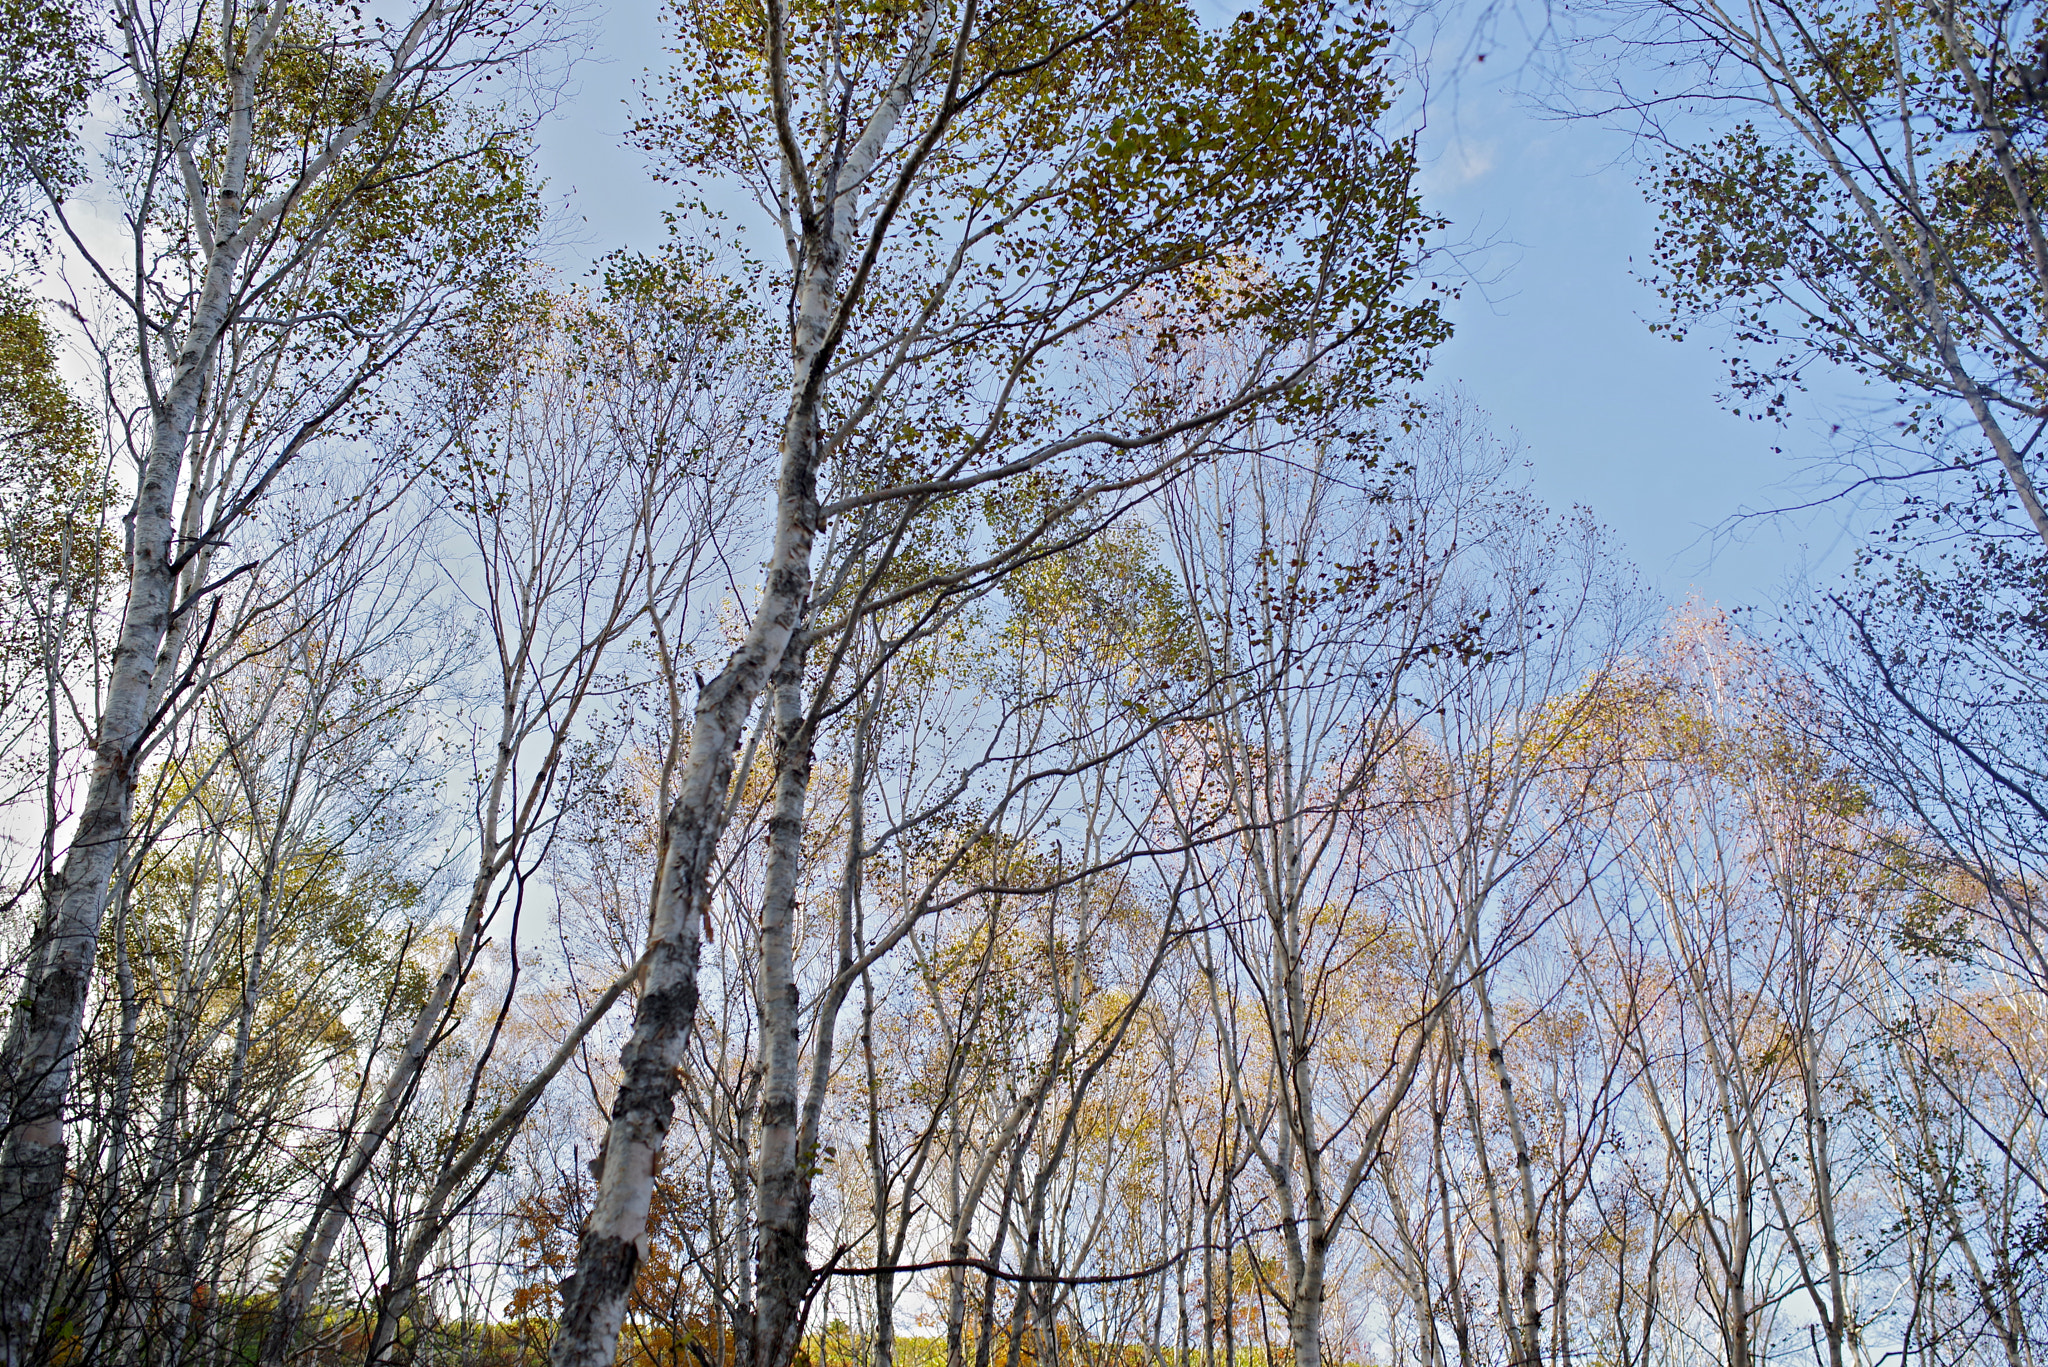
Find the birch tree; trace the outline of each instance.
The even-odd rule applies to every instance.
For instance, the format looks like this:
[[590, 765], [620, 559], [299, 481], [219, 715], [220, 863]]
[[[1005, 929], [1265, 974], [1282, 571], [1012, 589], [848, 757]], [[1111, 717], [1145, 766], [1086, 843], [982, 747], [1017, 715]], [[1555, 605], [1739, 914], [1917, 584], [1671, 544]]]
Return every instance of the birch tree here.
[[[1273, 1293], [1286, 1314], [1289, 1349], [1298, 1367], [1320, 1364], [1330, 1255], [1375, 1167], [1466, 956], [1463, 916], [1386, 903], [1377, 889], [1387, 874], [1372, 808], [1413, 723], [1408, 707], [1435, 694], [1486, 649], [1477, 621], [1451, 608], [1466, 499], [1486, 497], [1484, 465], [1417, 445], [1387, 453], [1391, 473], [1377, 472], [1372, 448], [1311, 444], [1288, 462], [1216, 464], [1172, 507], [1176, 554], [1192, 617], [1209, 626], [1201, 645], [1207, 675], [1219, 692], [1216, 721], [1189, 733], [1190, 761], [1169, 781], [1183, 838], [1195, 846], [1192, 882], [1205, 907], [1204, 974], [1240, 1141], [1266, 1183], [1262, 1199], [1282, 1253], [1284, 1276]], [[1336, 1022], [1371, 1017], [1380, 1024], [1353, 1037]]]
[[[468, 83], [534, 54], [547, 29], [539, 12], [436, 3], [383, 24], [278, 5], [245, 12], [238, 7], [118, 8], [109, 46], [117, 71], [106, 91], [124, 125], [108, 191], [124, 207], [132, 255], [95, 256], [56, 175], [34, 172], [65, 242], [125, 314], [127, 348], [145, 393], [130, 433], [136, 496], [128, 521], [128, 595], [96, 711], [93, 765], [63, 859], [47, 883], [24, 990], [11, 1012], [0, 1098], [0, 1359], [26, 1361], [37, 1330], [29, 1307], [57, 1209], [66, 1155], [62, 1119], [96, 943], [152, 722], [190, 667], [221, 546], [289, 464], [388, 369], [433, 317], [482, 277], [527, 214], [515, 151], [487, 120], [467, 118], [454, 104]], [[259, 414], [242, 408], [251, 378], [288, 361], [297, 372], [293, 395]], [[360, 253], [400, 225], [419, 247], [367, 263]], [[211, 431], [234, 438], [192, 463], [196, 435]]]
[[[667, 826], [648, 972], [605, 1145], [605, 1166], [552, 1352], [557, 1364], [610, 1362], [643, 1231], [656, 1158], [673, 1114], [674, 1073], [696, 1002], [702, 911], [742, 723], [765, 689], [797, 690], [804, 678], [814, 542], [830, 521], [877, 550], [844, 602], [880, 602], [904, 540], [953, 499], [993, 501], [1028, 480], [1039, 493], [1007, 522], [984, 514], [955, 582], [998, 575], [1078, 511], [1141, 488], [1175, 464], [1169, 438], [1223, 424], [1320, 379], [1350, 383], [1405, 371], [1437, 330], [1434, 310], [1403, 295], [1424, 224], [1409, 188], [1409, 153], [1371, 132], [1385, 101], [1377, 30], [1271, 9], [1210, 33], [1180, 10], [1040, 13], [933, 4], [905, 14], [847, 15], [770, 6], [758, 13], [690, 7], [679, 14], [685, 50], [697, 63], [645, 137], [683, 177], [728, 180], [752, 192], [782, 236], [792, 376], [779, 441], [775, 536], [744, 639], [699, 696]], [[1187, 327], [1244, 325], [1262, 340], [1258, 362], [1228, 398], [1155, 425], [1131, 388], [1105, 393], [1065, 382], [1060, 369], [1147, 292], [1199, 300]], [[795, 851], [813, 743], [798, 692], [775, 698], [778, 838]], [[795, 1099], [794, 1053], [779, 1029], [762, 1094], [778, 1128]], [[755, 1332], [756, 1353], [789, 1354], [796, 1337], [773, 1316]], [[764, 894], [763, 927], [780, 927], [785, 883]], [[794, 1268], [802, 1247], [787, 1228], [777, 1231], [779, 1255]], [[1246, 273], [1248, 288], [1224, 290], [1222, 271]], [[1314, 119], [1298, 103], [1304, 84], [1318, 93]], [[775, 1294], [793, 1308], [792, 1281], [779, 1276]]]
[[[526, 884], [536, 875], [562, 811], [567, 764], [602, 693], [619, 686], [623, 653], [638, 643], [656, 662], [689, 643], [667, 633], [702, 630], [700, 596], [717, 569], [754, 467], [731, 447], [758, 399], [743, 324], [653, 262], [619, 262], [618, 298], [603, 306], [542, 294], [485, 339], [466, 339], [455, 360], [483, 361], [482, 395], [454, 394], [465, 461], [448, 480], [447, 511], [470, 552], [457, 562], [475, 575], [472, 593], [496, 658], [479, 723], [473, 872], [441, 967], [363, 1112], [344, 1127], [349, 1140], [291, 1260], [265, 1350], [280, 1362], [354, 1209], [354, 1195], [420, 1087], [430, 1052], [449, 1032], [490, 931], [518, 939]], [[462, 1209], [472, 1175], [493, 1156], [602, 1009], [594, 1006], [539, 1070], [489, 1117], [477, 1112], [506, 1007], [470, 1052], [470, 1084], [442, 1136], [426, 1194], [408, 1219], [378, 1303], [370, 1353], [381, 1360], [417, 1296], [420, 1265]], [[618, 982], [597, 995], [608, 1005], [625, 986]]]

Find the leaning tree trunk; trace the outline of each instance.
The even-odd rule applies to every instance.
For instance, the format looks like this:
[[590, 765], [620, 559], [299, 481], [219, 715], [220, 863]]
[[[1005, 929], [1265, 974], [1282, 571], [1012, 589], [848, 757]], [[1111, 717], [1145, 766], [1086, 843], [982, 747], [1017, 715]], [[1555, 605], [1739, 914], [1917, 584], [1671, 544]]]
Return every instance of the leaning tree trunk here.
[[[222, 339], [246, 286], [242, 267], [257, 238], [298, 207], [387, 108], [425, 39], [441, 19], [440, 0], [428, 0], [391, 51], [388, 64], [354, 121], [336, 130], [285, 185], [250, 203], [259, 81], [291, 9], [284, 4], [253, 10], [240, 44], [222, 57], [229, 110], [213, 201], [183, 206], [204, 225], [203, 262], [183, 337], [177, 341], [167, 380], [153, 395], [146, 452], [131, 513], [127, 601], [107, 670], [90, 777], [64, 863], [52, 873], [30, 948], [26, 978], [12, 1008], [0, 1070], [0, 1367], [25, 1367], [40, 1335], [34, 1316], [66, 1170], [63, 1103], [68, 1093], [98, 939], [113, 875], [127, 844], [142, 747], [178, 668], [183, 626], [177, 618], [195, 604], [177, 602], [176, 492]], [[179, 94], [155, 79], [142, 54], [146, 35], [124, 28], [126, 66], [138, 77], [139, 94], [171, 141], [157, 145], [167, 161], [182, 161], [187, 186], [201, 184], [175, 107]], [[155, 348], [155, 326], [138, 312], [136, 322], [146, 363]]]
[[176, 489], [217, 341], [227, 318], [243, 238], [236, 235], [208, 264], [199, 301], [173, 376], [152, 415], [149, 454], [134, 503], [128, 598], [109, 669], [90, 779], [71, 844], [48, 886], [31, 947], [27, 976], [11, 1013], [4, 1054], [0, 1054], [0, 1367], [20, 1367], [29, 1360], [38, 1334], [34, 1314], [67, 1164], [63, 1112], [84, 1017], [86, 996], [113, 873], [126, 845], [137, 781], [136, 768], [159, 687], [159, 674], [177, 667], [163, 650], [172, 633], [176, 572], [172, 542]]
[[800, 625], [811, 587], [810, 557], [819, 519], [816, 485], [821, 449], [819, 418], [828, 291], [844, 245], [811, 271], [798, 331], [810, 344], [799, 349], [796, 390], [785, 426], [774, 546], [754, 622], [721, 671], [700, 693], [676, 798], [664, 818], [665, 853], [649, 937], [645, 986], [636, 1005], [634, 1028], [620, 1058], [622, 1078], [603, 1145], [598, 1192], [580, 1233], [575, 1270], [562, 1285], [563, 1311], [549, 1357], [554, 1367], [610, 1367], [644, 1246], [656, 1167], [673, 1115], [678, 1071], [697, 1004], [701, 929], [710, 898], [709, 874], [725, 824], [735, 751], [748, 714]]

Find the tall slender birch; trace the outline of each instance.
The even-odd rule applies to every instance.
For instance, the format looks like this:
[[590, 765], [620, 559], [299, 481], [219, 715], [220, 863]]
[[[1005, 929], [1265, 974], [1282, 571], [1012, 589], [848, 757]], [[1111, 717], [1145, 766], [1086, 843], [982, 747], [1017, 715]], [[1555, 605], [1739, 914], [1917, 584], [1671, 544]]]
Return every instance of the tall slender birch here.
[[[735, 322], [649, 262], [620, 262], [621, 297], [602, 305], [541, 293], [506, 327], [464, 344], [465, 358], [490, 375], [482, 395], [459, 395], [456, 407], [481, 406], [464, 424], [464, 472], [448, 478], [447, 513], [473, 550], [463, 561], [496, 655], [480, 749], [475, 867], [444, 961], [363, 1114], [349, 1128], [347, 1143], [292, 1254], [265, 1351], [279, 1361], [352, 1216], [357, 1190], [404, 1116], [504, 902], [503, 887], [531, 876], [563, 807], [563, 770], [597, 696], [617, 678], [624, 649], [647, 638], [650, 619], [683, 627], [700, 611], [690, 601], [740, 520], [734, 511], [754, 466], [728, 448], [734, 427], [753, 417], [755, 378]], [[447, 1139], [425, 1208], [386, 1276], [372, 1347], [390, 1347], [403, 1308], [416, 1298], [418, 1264], [460, 1211], [450, 1206], [464, 1170], [482, 1159], [462, 1138], [479, 1095], [474, 1086]], [[498, 1037], [494, 1029], [477, 1048], [470, 1070], [479, 1081]], [[504, 1136], [520, 1119], [502, 1111], [484, 1127]]]
[[[228, 397], [215, 391], [216, 370], [233, 331], [273, 306], [286, 316], [312, 311], [292, 287], [333, 238], [344, 245], [371, 188], [419, 175], [420, 125], [467, 81], [534, 47], [533, 15], [481, 4], [432, 0], [390, 29], [349, 32], [328, 16], [285, 3], [162, 11], [125, 3], [116, 7], [117, 84], [135, 148], [128, 220], [136, 235], [133, 261], [92, 255], [52, 182], [46, 188], [62, 232], [133, 319], [133, 353], [147, 390], [147, 423], [136, 455], [135, 499], [128, 521], [128, 598], [106, 668], [89, 779], [63, 860], [48, 881], [24, 990], [10, 1013], [0, 1111], [0, 1362], [26, 1361], [38, 1332], [31, 1309], [63, 1179], [66, 1152], [62, 1119], [102, 915], [127, 833], [138, 770], [154, 719], [178, 690], [213, 578], [203, 567], [291, 459], [386, 368], [448, 295], [445, 287], [403, 295], [410, 307], [372, 324], [377, 340], [345, 357], [289, 434], [217, 504], [180, 494], [186, 463], [193, 436]], [[354, 98], [301, 123], [304, 141], [277, 143], [281, 68], [311, 64], [357, 81]], [[190, 245], [190, 281], [152, 280], [164, 233]], [[160, 319], [165, 284], [175, 303]], [[468, 149], [470, 163], [496, 147]]]
[[[1220, 696], [1200, 762], [1173, 780], [1175, 821], [1194, 845], [1192, 882], [1205, 902], [1202, 965], [1239, 1140], [1260, 1174], [1283, 1264], [1274, 1292], [1287, 1317], [1288, 1350], [1296, 1367], [1321, 1367], [1331, 1253], [1413, 1082], [1463, 960], [1466, 929], [1458, 916], [1402, 922], [1375, 901], [1364, 869], [1372, 857], [1361, 814], [1409, 725], [1402, 703], [1429, 688], [1423, 662], [1471, 643], [1470, 624], [1443, 608], [1456, 537], [1438, 537], [1435, 518], [1458, 519], [1454, 506], [1436, 507], [1423, 491], [1446, 473], [1417, 464], [1392, 477], [1378, 474], [1373, 450], [1318, 442], [1295, 449], [1292, 462], [1220, 462], [1186, 485], [1170, 507], [1177, 566], [1193, 619], [1210, 625], [1199, 648]], [[1360, 1040], [1342, 1043], [1329, 1027], [1351, 1000], [1381, 1022]], [[1415, 982], [1390, 973], [1395, 939], [1410, 942]], [[1396, 521], [1409, 528], [1399, 539], [1380, 531]], [[1205, 824], [1223, 833], [1197, 841]]]
[[[648, 972], [606, 1137], [604, 1169], [552, 1351], [557, 1367], [610, 1362], [644, 1236], [655, 1164], [672, 1115], [676, 1070], [695, 1005], [707, 874], [724, 828], [739, 728], [812, 610], [814, 543], [830, 519], [879, 552], [858, 574], [857, 610], [913, 596], [894, 574], [897, 551], [936, 516], [985, 507], [965, 565], [942, 571], [928, 586], [995, 579], [1076, 513], [1110, 494], [1112, 506], [1167, 474], [1195, 448], [1174, 438], [1228, 424], [1307, 385], [1409, 372], [1438, 327], [1433, 308], [1404, 294], [1426, 224], [1412, 198], [1410, 150], [1370, 132], [1385, 103], [1380, 29], [1280, 5], [1210, 33], [1179, 7], [1048, 13], [934, 0], [906, 11], [837, 17], [772, 1], [758, 12], [686, 5], [678, 15], [686, 50], [705, 58], [642, 132], [647, 145], [692, 180], [725, 178], [750, 191], [780, 231], [788, 259], [779, 282], [789, 322], [790, 392], [780, 431], [774, 537], [746, 635], [699, 697], [666, 833]], [[1193, 296], [1185, 331], [1242, 324], [1262, 341], [1241, 383], [1219, 399], [1155, 424], [1127, 385], [1106, 395], [1056, 369], [1147, 297]], [[1029, 479], [1035, 499], [1005, 509], [997, 496]], [[1311, 120], [1299, 102], [1304, 80], [1326, 101]]]

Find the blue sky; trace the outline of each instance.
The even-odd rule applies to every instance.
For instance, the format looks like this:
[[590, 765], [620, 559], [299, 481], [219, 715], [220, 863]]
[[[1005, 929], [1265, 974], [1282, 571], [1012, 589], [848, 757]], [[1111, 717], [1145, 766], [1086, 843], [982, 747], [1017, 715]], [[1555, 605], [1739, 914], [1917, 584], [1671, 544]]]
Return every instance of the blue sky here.
[[[1494, 244], [1473, 261], [1482, 280], [1468, 281], [1452, 313], [1457, 333], [1435, 360], [1436, 383], [1461, 386], [1504, 429], [1518, 434], [1536, 492], [1554, 506], [1586, 504], [1608, 525], [1652, 589], [1673, 603], [1693, 594], [1729, 606], [1783, 602], [1804, 575], [1824, 580], [1845, 560], [1838, 512], [1753, 520], [1730, 533], [1731, 515], [1803, 501], [1799, 461], [1825, 455], [1821, 420], [1802, 416], [1788, 430], [1733, 417], [1715, 402], [1725, 370], [1706, 336], [1678, 344], [1649, 334], [1659, 300], [1632, 272], [1642, 269], [1654, 230], [1654, 212], [1642, 199], [1625, 139], [1596, 125], [1541, 117], [1506, 88], [1512, 65], [1498, 60], [1468, 69], [1455, 94], [1431, 111], [1426, 140], [1425, 202], [1452, 221], [1454, 238]], [[559, 265], [574, 271], [613, 246], [650, 246], [661, 240], [669, 195], [623, 138], [643, 75], [666, 60], [655, 6], [620, 4], [603, 12], [597, 43], [558, 112], [541, 130], [541, 166], [564, 205], [568, 239], [558, 250]]]
[[1456, 336], [1437, 356], [1437, 376], [1460, 385], [1503, 426], [1519, 433], [1539, 491], [1552, 504], [1586, 504], [1615, 531], [1649, 583], [1673, 601], [1693, 593], [1729, 606], [1783, 601], [1805, 576], [1818, 581], [1839, 572], [1846, 559], [1841, 513], [1834, 509], [1730, 523], [1737, 514], [1807, 502], [1814, 492], [1805, 464], [1829, 454], [1817, 404], [1783, 427], [1735, 417], [1718, 404], [1727, 369], [1706, 331], [1681, 344], [1648, 331], [1661, 303], [1645, 278], [1657, 214], [1644, 200], [1627, 139], [1592, 123], [1541, 117], [1507, 90], [1468, 78], [1455, 105], [1431, 117], [1424, 200], [1453, 221], [1453, 234], [1491, 244], [1453, 311]]

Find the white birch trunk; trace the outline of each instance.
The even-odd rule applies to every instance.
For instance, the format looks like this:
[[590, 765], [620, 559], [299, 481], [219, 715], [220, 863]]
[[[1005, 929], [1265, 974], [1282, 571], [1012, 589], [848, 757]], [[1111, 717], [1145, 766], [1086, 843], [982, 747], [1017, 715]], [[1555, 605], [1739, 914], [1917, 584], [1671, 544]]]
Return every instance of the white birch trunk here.
[[[1515, 1154], [1520, 1220], [1517, 1229], [1521, 1258], [1512, 1319], [1506, 1327], [1512, 1349], [1509, 1367], [1542, 1367], [1540, 1280], [1542, 1275], [1543, 1242], [1530, 1146], [1519, 1100], [1509, 1071], [1487, 983], [1487, 967], [1477, 949], [1477, 926], [1468, 926], [1467, 940], [1472, 964], [1472, 984], [1479, 1011], [1488, 1062], [1494, 1074]], [[1484, 1148], [1484, 1133], [1475, 1129], [1474, 1143]]]
[[[723, 829], [734, 758], [747, 716], [802, 621], [810, 590], [810, 556], [817, 528], [818, 407], [822, 376], [815, 373], [823, 328], [812, 330], [813, 345], [799, 351], [796, 392], [784, 430], [774, 545], [760, 602], [747, 635], [700, 695], [675, 799], [664, 819], [665, 853], [649, 937], [646, 982], [637, 1004], [633, 1032], [621, 1055], [622, 1080], [607, 1129], [598, 1191], [580, 1234], [576, 1270], [563, 1284], [563, 1315], [550, 1351], [553, 1367], [607, 1367], [614, 1359], [627, 1301], [644, 1247], [657, 1163], [674, 1111], [676, 1076], [697, 1005], [701, 930], [710, 894], [708, 878]], [[803, 318], [822, 324], [827, 281], [812, 279], [804, 292]]]
[[137, 779], [136, 767], [158, 685], [160, 650], [172, 625], [174, 574], [171, 538], [176, 487], [214, 348], [227, 316], [240, 241], [234, 254], [215, 255], [171, 382], [152, 416], [149, 455], [134, 506], [128, 601], [111, 660], [89, 784], [70, 846], [46, 891], [23, 992], [12, 1010], [0, 1074], [0, 1302], [0, 1367], [20, 1367], [29, 1360], [37, 1332], [35, 1302], [67, 1163], [63, 1113], [84, 1016], [86, 996], [113, 873], [125, 847]]
[[799, 1344], [811, 1274], [806, 1255], [811, 1190], [799, 1127], [798, 1094], [801, 1071], [800, 1004], [794, 958], [796, 898], [813, 743], [803, 704], [805, 642], [801, 628], [784, 652], [773, 686], [777, 755], [774, 804], [769, 823], [769, 851], [760, 912], [758, 1005], [763, 1058], [757, 1154], [756, 1260], [753, 1350], [755, 1367], [780, 1367], [792, 1358]]
[[244, 261], [258, 237], [303, 199], [387, 106], [414, 53], [441, 16], [439, 0], [431, 0], [404, 33], [361, 118], [334, 133], [284, 188], [253, 206], [246, 202], [256, 126], [258, 80], [289, 10], [283, 3], [253, 10], [244, 41], [223, 52], [230, 107], [219, 187], [210, 207], [186, 137], [169, 106], [172, 93], [153, 84], [135, 45], [146, 40], [139, 14], [123, 16], [128, 62], [168, 130], [171, 158], [180, 162], [203, 262], [187, 325], [172, 350], [169, 379], [153, 393], [146, 449], [132, 509], [127, 601], [107, 670], [89, 780], [69, 848], [48, 882], [21, 995], [12, 1007], [0, 1072], [0, 1367], [23, 1367], [39, 1334], [36, 1304], [67, 1164], [64, 1114], [100, 930], [112, 879], [128, 839], [142, 746], [179, 662], [177, 591], [178, 487], [222, 336], [238, 300]]

